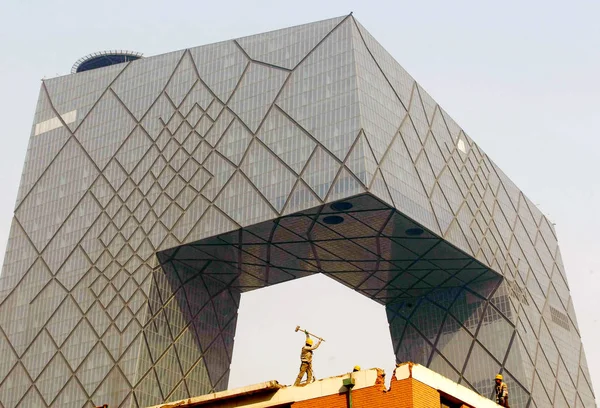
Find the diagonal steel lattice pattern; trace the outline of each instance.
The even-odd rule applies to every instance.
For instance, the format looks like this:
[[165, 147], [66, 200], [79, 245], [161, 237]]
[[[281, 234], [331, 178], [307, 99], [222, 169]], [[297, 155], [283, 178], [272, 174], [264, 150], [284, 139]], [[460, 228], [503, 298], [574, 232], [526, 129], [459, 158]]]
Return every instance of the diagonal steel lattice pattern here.
[[397, 360], [413, 360], [483, 394], [491, 395], [493, 375], [502, 371], [510, 388], [512, 407], [595, 407], [593, 390], [553, 225], [351, 15], [46, 80], [42, 85], [0, 283], [0, 405], [4, 407], [90, 407], [107, 402], [111, 407], [141, 407], [227, 388], [240, 293], [320, 272], [385, 305]]

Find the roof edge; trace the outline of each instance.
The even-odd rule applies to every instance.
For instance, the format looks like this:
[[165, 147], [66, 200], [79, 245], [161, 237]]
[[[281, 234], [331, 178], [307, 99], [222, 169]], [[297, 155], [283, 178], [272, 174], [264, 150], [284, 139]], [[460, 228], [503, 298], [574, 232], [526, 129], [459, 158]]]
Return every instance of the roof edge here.
[[495, 402], [461, 385], [456, 383], [440, 374], [421, 365], [410, 362], [398, 365], [394, 371], [394, 376], [397, 380], [401, 380], [411, 378], [439, 391], [441, 393], [446, 394], [458, 399], [467, 405], [479, 408], [497, 408], [498, 406]]
[[168, 403], [156, 405], [148, 408], [168, 408], [187, 404], [187, 406], [200, 406], [209, 403], [231, 399], [244, 396], [274, 392], [284, 387], [275, 380], [265, 382], [214, 393], [190, 398]]

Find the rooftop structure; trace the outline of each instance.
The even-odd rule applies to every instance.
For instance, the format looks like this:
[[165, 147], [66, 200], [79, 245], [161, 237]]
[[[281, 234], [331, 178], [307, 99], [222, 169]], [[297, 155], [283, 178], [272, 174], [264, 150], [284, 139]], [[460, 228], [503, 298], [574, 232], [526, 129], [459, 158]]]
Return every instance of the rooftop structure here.
[[230, 407], [259, 408], [284, 407], [299, 408], [317, 407], [321, 408], [374, 407], [427, 408], [435, 407], [450, 408], [498, 408], [497, 404], [473, 391], [454, 382], [420, 365], [405, 362], [394, 370], [389, 389], [385, 385], [385, 374], [383, 370], [375, 368], [322, 379], [302, 387], [288, 387], [280, 385], [277, 381], [273, 381], [157, 405], [152, 408]]
[[320, 272], [385, 306], [397, 361], [417, 362], [482, 395], [491, 395], [493, 375], [502, 373], [511, 390], [512, 407], [595, 407], [586, 360], [553, 225], [352, 15], [78, 72], [42, 82], [0, 282], [0, 403], [4, 408], [100, 405], [125, 408], [149, 406], [227, 389], [240, 294]]
[[123, 63], [136, 60], [141, 58], [142, 54], [137, 52], [118, 50], [120, 51], [103, 51], [90, 54], [78, 60], [72, 67], [71, 73], [77, 73]]

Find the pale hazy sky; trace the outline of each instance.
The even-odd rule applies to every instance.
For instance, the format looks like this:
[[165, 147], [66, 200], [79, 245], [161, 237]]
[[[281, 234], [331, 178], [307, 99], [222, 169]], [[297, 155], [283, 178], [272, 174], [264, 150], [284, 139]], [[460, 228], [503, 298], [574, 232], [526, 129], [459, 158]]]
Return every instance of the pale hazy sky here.
[[[351, 12], [420, 83], [550, 219], [555, 222], [595, 389], [600, 391], [600, 331], [598, 324], [600, 273], [600, 116], [598, 109], [600, 94], [600, 1], [500, 1], [312, 1], [158, 1], [47, 1], [5, 0], [0, 3], [0, 183], [0, 261], [4, 253], [41, 78], [67, 74], [76, 59], [98, 50], [127, 49], [143, 52], [147, 56], [342, 15]], [[289, 385], [296, 376], [302, 336], [292, 331], [298, 323], [328, 339], [315, 355], [315, 372], [318, 377], [341, 374], [356, 364], [366, 367], [380, 366], [390, 372], [395, 363], [383, 308], [323, 276], [316, 276], [242, 295], [230, 387], [274, 379]]]

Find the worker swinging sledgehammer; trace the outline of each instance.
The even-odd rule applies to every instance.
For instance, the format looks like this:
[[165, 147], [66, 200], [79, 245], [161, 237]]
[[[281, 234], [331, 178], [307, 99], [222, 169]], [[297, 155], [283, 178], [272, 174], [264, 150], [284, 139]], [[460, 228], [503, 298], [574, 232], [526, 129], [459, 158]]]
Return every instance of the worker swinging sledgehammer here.
[[311, 335], [308, 331], [300, 329], [300, 326], [296, 326], [295, 332], [302, 331], [305, 333], [306, 337], [305, 344], [302, 348], [301, 353], [301, 362], [300, 371], [296, 380], [294, 386], [300, 385], [302, 379], [306, 372], [307, 378], [305, 384], [308, 384], [314, 381], [312, 366], [312, 359], [313, 351], [318, 348], [322, 341], [325, 341], [321, 338], [314, 335], [313, 336], [319, 340], [317, 344], [313, 347], [313, 341], [310, 337]]

